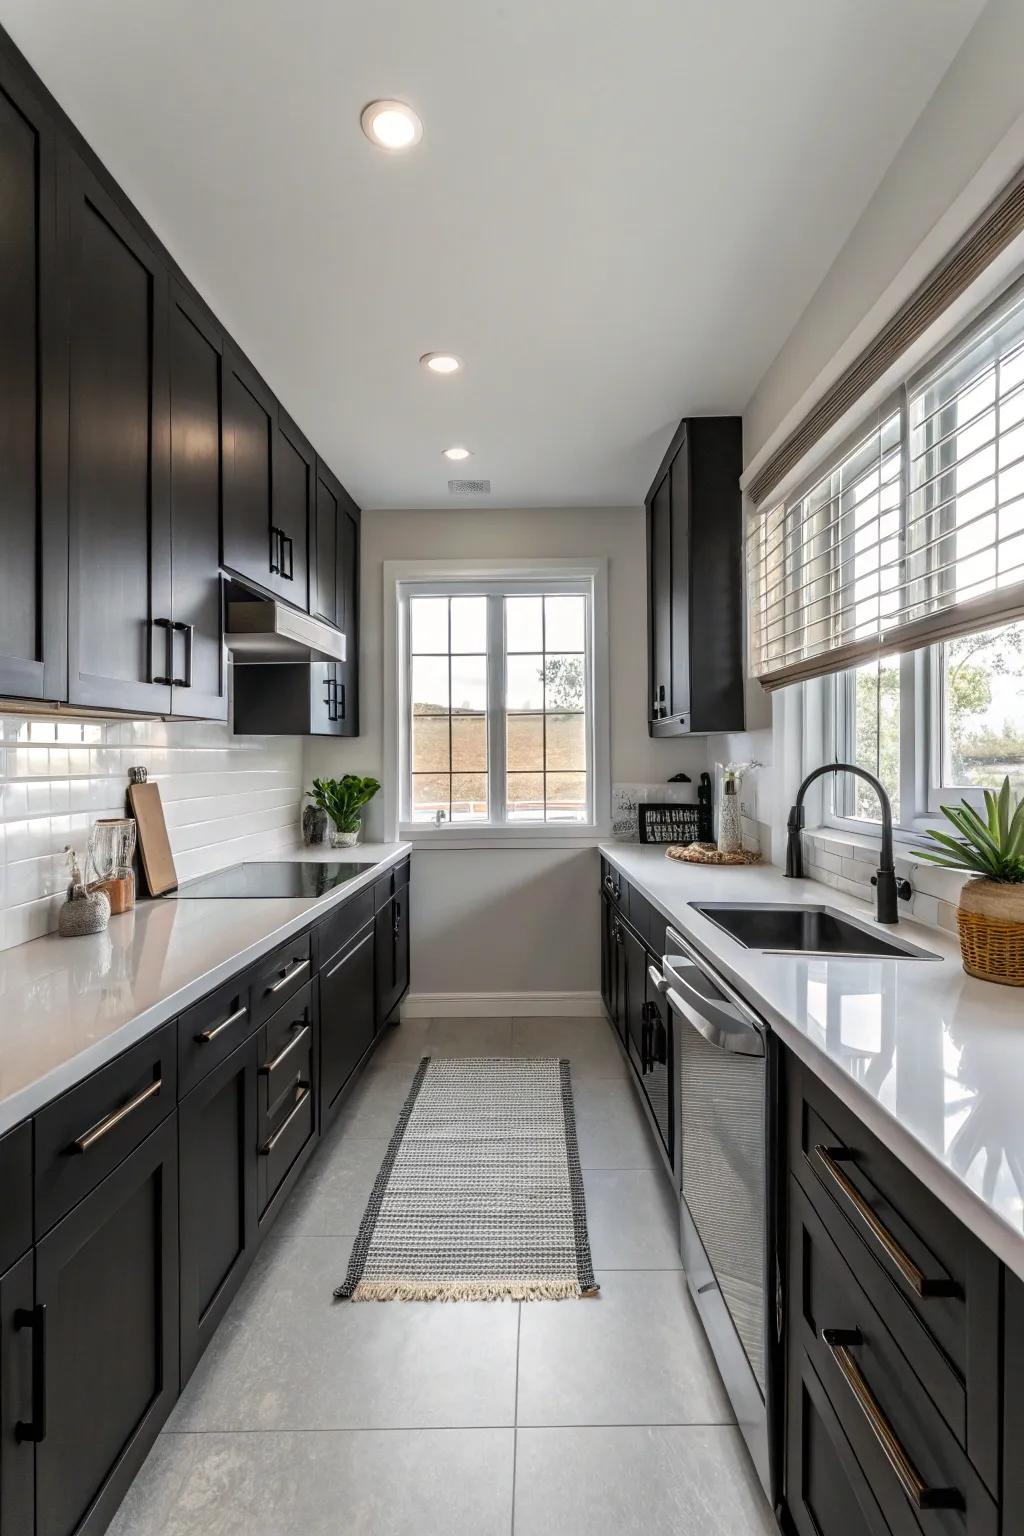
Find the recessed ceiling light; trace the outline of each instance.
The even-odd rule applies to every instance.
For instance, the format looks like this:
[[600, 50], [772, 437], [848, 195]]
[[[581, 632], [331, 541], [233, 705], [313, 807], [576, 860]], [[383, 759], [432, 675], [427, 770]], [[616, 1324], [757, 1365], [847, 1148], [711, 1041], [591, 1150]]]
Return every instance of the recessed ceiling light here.
[[361, 115], [361, 126], [367, 137], [378, 147], [391, 151], [405, 150], [420, 141], [422, 135], [422, 122], [416, 113], [405, 103], [395, 100], [376, 100], [366, 105]]
[[458, 446], [454, 446], [448, 448], [443, 451], [445, 457], [450, 460], [455, 461], [461, 461], [466, 459], [471, 455], [471, 451], [464, 447]]
[[420, 364], [436, 374], [450, 374], [460, 370], [463, 366], [461, 358], [453, 354], [441, 352], [429, 352], [420, 357]]

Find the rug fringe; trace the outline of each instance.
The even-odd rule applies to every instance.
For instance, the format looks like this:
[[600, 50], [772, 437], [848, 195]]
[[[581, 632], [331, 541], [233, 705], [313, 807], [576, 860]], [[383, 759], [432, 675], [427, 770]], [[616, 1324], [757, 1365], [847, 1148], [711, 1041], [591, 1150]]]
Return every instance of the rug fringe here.
[[584, 1292], [576, 1280], [536, 1280], [532, 1281], [486, 1281], [430, 1282], [408, 1281], [381, 1282], [359, 1281], [351, 1295], [352, 1302], [393, 1300], [454, 1302], [465, 1301], [518, 1301], [575, 1299], [594, 1292]]

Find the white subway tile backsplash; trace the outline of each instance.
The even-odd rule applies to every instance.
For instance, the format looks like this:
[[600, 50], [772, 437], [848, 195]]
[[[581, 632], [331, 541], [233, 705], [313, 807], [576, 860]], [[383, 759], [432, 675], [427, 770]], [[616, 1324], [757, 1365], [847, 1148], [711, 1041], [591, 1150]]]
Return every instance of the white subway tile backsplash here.
[[257, 854], [283, 850], [295, 842], [303, 788], [301, 739], [233, 736], [230, 725], [211, 722], [122, 721], [75, 721], [0, 715], [0, 951], [54, 930], [66, 883], [65, 846], [70, 842], [84, 859], [89, 831], [97, 817], [123, 814], [129, 766], [142, 765], [159, 784], [179, 878], [184, 880]]

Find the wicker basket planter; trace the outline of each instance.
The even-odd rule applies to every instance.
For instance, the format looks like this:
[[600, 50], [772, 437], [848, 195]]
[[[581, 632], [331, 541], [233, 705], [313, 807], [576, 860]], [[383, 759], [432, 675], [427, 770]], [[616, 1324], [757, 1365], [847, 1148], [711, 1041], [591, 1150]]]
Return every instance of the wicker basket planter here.
[[973, 878], [966, 883], [961, 892], [957, 918], [964, 969], [967, 974], [986, 981], [1024, 987], [1024, 884], [1001, 882], [984, 878]]

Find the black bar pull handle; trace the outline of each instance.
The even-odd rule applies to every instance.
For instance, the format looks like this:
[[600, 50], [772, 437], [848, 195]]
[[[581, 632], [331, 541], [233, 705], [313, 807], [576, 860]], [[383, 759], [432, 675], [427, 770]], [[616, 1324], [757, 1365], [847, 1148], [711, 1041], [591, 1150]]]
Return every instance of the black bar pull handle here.
[[40, 1443], [45, 1439], [47, 1428], [46, 1375], [46, 1305], [41, 1303], [30, 1309], [16, 1309], [13, 1319], [16, 1330], [28, 1327], [33, 1330], [32, 1351], [32, 1418], [28, 1421], [17, 1421], [14, 1427], [15, 1439], [20, 1442]]

